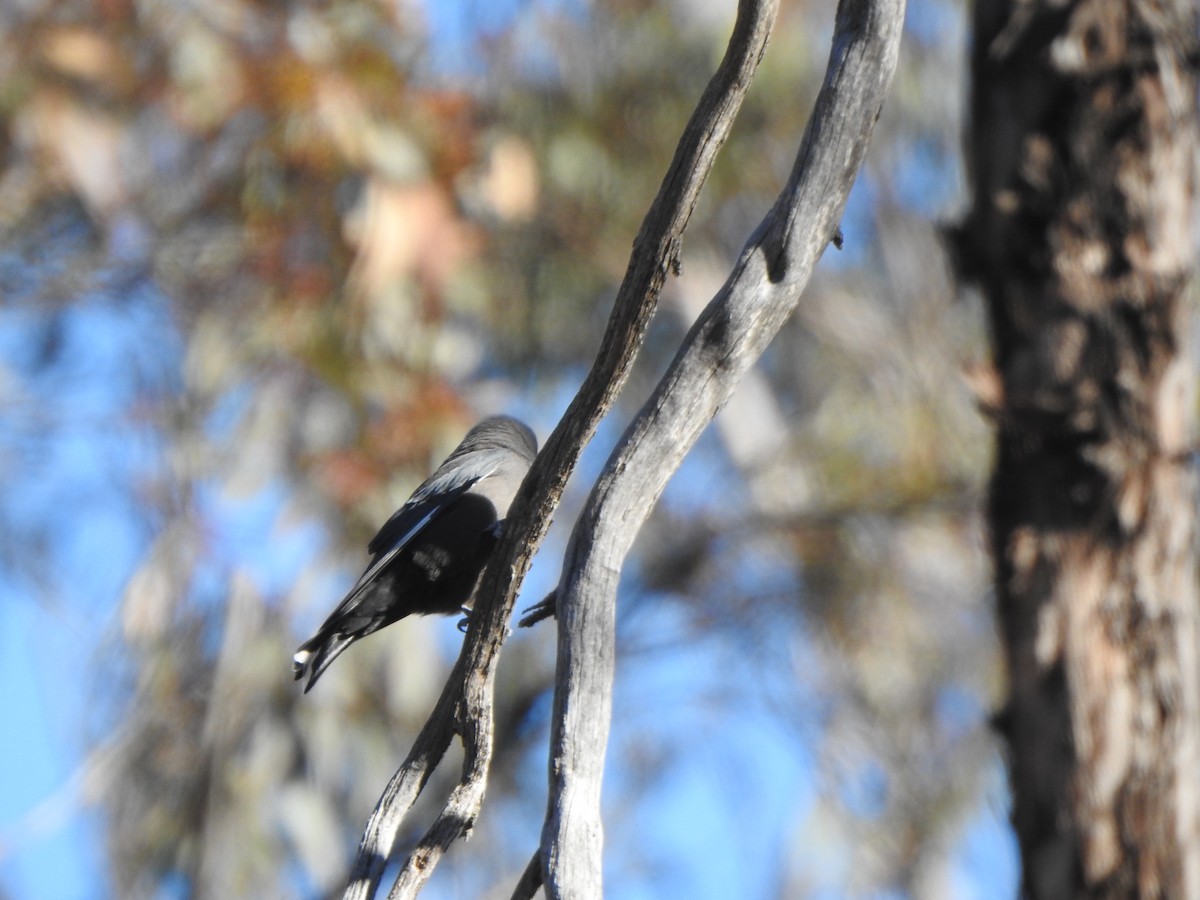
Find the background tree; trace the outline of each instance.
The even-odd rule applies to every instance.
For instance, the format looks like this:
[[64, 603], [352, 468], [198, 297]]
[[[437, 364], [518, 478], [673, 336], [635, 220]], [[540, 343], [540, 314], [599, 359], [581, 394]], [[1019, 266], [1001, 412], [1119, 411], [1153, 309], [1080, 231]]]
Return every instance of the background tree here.
[[[64, 736], [90, 748], [63, 800], [4, 825], [1, 876], [18, 895], [49, 873], [132, 897], [165, 891], [266, 896], [316, 893], [340, 886], [371, 804], [432, 704], [459, 641], [451, 626], [419, 622], [361, 647], [299, 704], [285, 661], [361, 563], [364, 540], [479, 411], [516, 411], [547, 436], [592, 354], [640, 217], [727, 36], [732, 13], [699, 4], [532, 5], [474, 15], [469, 32], [376, 3], [149, 5], [78, 0], [5, 8], [2, 40], [3, 414], [4, 634], [26, 634], [43, 684], [19, 690], [14, 719], [40, 696]], [[982, 353], [980, 310], [956, 301], [930, 221], [955, 200], [964, 18], [955, 4], [914, 4], [900, 74], [843, 225], [847, 249], [827, 257], [798, 313], [667, 489], [627, 569], [617, 621], [618, 679], [606, 795], [608, 890], [710, 896], [939, 891], [1010, 884], [998, 766], [984, 720], [999, 693], [976, 501], [986, 461], [985, 429], [957, 382], [960, 363]], [[557, 578], [564, 535], [605, 454], [785, 179], [828, 54], [829, 7], [786, 8], [759, 75], [694, 217], [682, 261], [621, 405], [584, 459], [522, 596], [537, 601]], [[497, 749], [490, 801], [466, 853], [449, 855], [428, 892], [480, 896], [520, 874], [542, 818], [552, 644], [544, 628], [510, 640], [498, 677]], [[88, 863], [22, 868], [59, 809], [107, 846]], [[39, 729], [25, 726], [8, 773], [35, 771]]]
[[968, 270], [985, 290], [991, 324], [995, 369], [979, 373], [979, 393], [997, 423], [997, 458], [988, 503], [1000, 617], [1011, 685], [1000, 723], [1011, 754], [1014, 823], [1021, 846], [1024, 888], [1030, 897], [1184, 897], [1200, 892], [1200, 664], [1196, 653], [1200, 607], [1196, 569], [1195, 374], [1188, 308], [1196, 245], [1196, 10], [1190, 3], [1167, 3], [1155, 9], [1109, 0], [1068, 5], [980, 1], [975, 10], [971, 147], [974, 205], [961, 238]]

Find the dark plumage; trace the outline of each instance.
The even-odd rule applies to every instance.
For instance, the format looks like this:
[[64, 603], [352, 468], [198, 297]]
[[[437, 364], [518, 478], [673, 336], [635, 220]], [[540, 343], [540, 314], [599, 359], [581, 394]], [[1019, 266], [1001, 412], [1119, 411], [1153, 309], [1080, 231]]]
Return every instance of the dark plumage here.
[[497, 528], [537, 453], [537, 440], [529, 428], [512, 417], [498, 416], [485, 419], [471, 429], [454, 451], [383, 526], [367, 546], [372, 558], [359, 580], [316, 633], [293, 656], [294, 678], [309, 677], [303, 691], [307, 692], [333, 660], [353, 642], [411, 614], [456, 614], [470, 601], [483, 568], [495, 544]]

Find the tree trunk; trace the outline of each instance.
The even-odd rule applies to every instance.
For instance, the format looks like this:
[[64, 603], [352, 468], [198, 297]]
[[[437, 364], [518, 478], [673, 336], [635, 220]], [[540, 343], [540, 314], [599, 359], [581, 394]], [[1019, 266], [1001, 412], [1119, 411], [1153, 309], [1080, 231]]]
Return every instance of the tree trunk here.
[[972, 127], [967, 144], [973, 171], [973, 210], [959, 237], [963, 270], [982, 285], [990, 316], [995, 368], [979, 381], [980, 400], [997, 418], [997, 449], [989, 505], [999, 618], [1011, 680], [1008, 706], [996, 719], [1010, 750], [1014, 825], [1022, 853], [1024, 890], [1032, 898], [1200, 897], [1200, 604], [1195, 557], [1197, 494], [1192, 456], [1195, 401], [1184, 314], [1195, 249], [1196, 15], [1190, 0], [1058, 2], [1051, 0], [978, 0], [974, 15]]

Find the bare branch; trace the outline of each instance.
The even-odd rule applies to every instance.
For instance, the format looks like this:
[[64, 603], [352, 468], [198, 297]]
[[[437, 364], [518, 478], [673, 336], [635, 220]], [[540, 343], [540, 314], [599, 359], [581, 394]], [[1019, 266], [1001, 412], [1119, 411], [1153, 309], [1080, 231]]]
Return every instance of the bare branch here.
[[904, 0], [842, 0], [838, 9], [829, 68], [787, 186], [744, 249], [730, 277], [693, 326], [671, 366], [614, 451], [573, 532], [558, 590], [559, 645], [550, 757], [551, 794], [541, 839], [546, 893], [553, 898], [602, 896], [600, 790], [611, 712], [616, 588], [623, 562], [636, 533], [686, 453], [794, 309], [818, 259], [837, 232], [838, 222], [895, 70], [904, 11]]
[[438, 817], [406, 862], [389, 896], [412, 897], [431, 873], [450, 843], [470, 831], [482, 802], [493, 745], [493, 692], [496, 664], [518, 589], [584, 446], [624, 385], [630, 367], [642, 343], [668, 272], [677, 267], [682, 235], [715, 156], [727, 136], [763, 52], [777, 8], [777, 0], [742, 0], [726, 55], [706, 89], [683, 134], [670, 167], [639, 232], [596, 359], [581, 388], [535, 462], [510, 509], [503, 536], [484, 575], [464, 647], [439, 700], [404, 764], [389, 782], [367, 824], [344, 896], [347, 900], [364, 900], [374, 895], [403, 820], [456, 733], [462, 734], [465, 754], [462, 778]]

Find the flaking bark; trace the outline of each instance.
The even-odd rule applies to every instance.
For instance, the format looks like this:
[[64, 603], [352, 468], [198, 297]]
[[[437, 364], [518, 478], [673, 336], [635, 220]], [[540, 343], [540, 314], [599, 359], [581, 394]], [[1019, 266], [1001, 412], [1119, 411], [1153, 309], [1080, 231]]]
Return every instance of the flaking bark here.
[[964, 269], [983, 289], [991, 319], [995, 371], [983, 394], [997, 424], [996, 460], [989, 501], [998, 611], [1011, 682], [1009, 703], [996, 719], [1010, 750], [1014, 826], [1022, 854], [1024, 890], [1034, 899], [1200, 897], [1200, 605], [1195, 558], [1197, 480], [1188, 450], [1194, 438], [1194, 376], [1186, 350], [1183, 314], [1195, 254], [1196, 12], [1188, 0], [1151, 4], [1113, 0], [1074, 2], [979, 0], [975, 18], [973, 121], [969, 141], [975, 204], [958, 242]]

